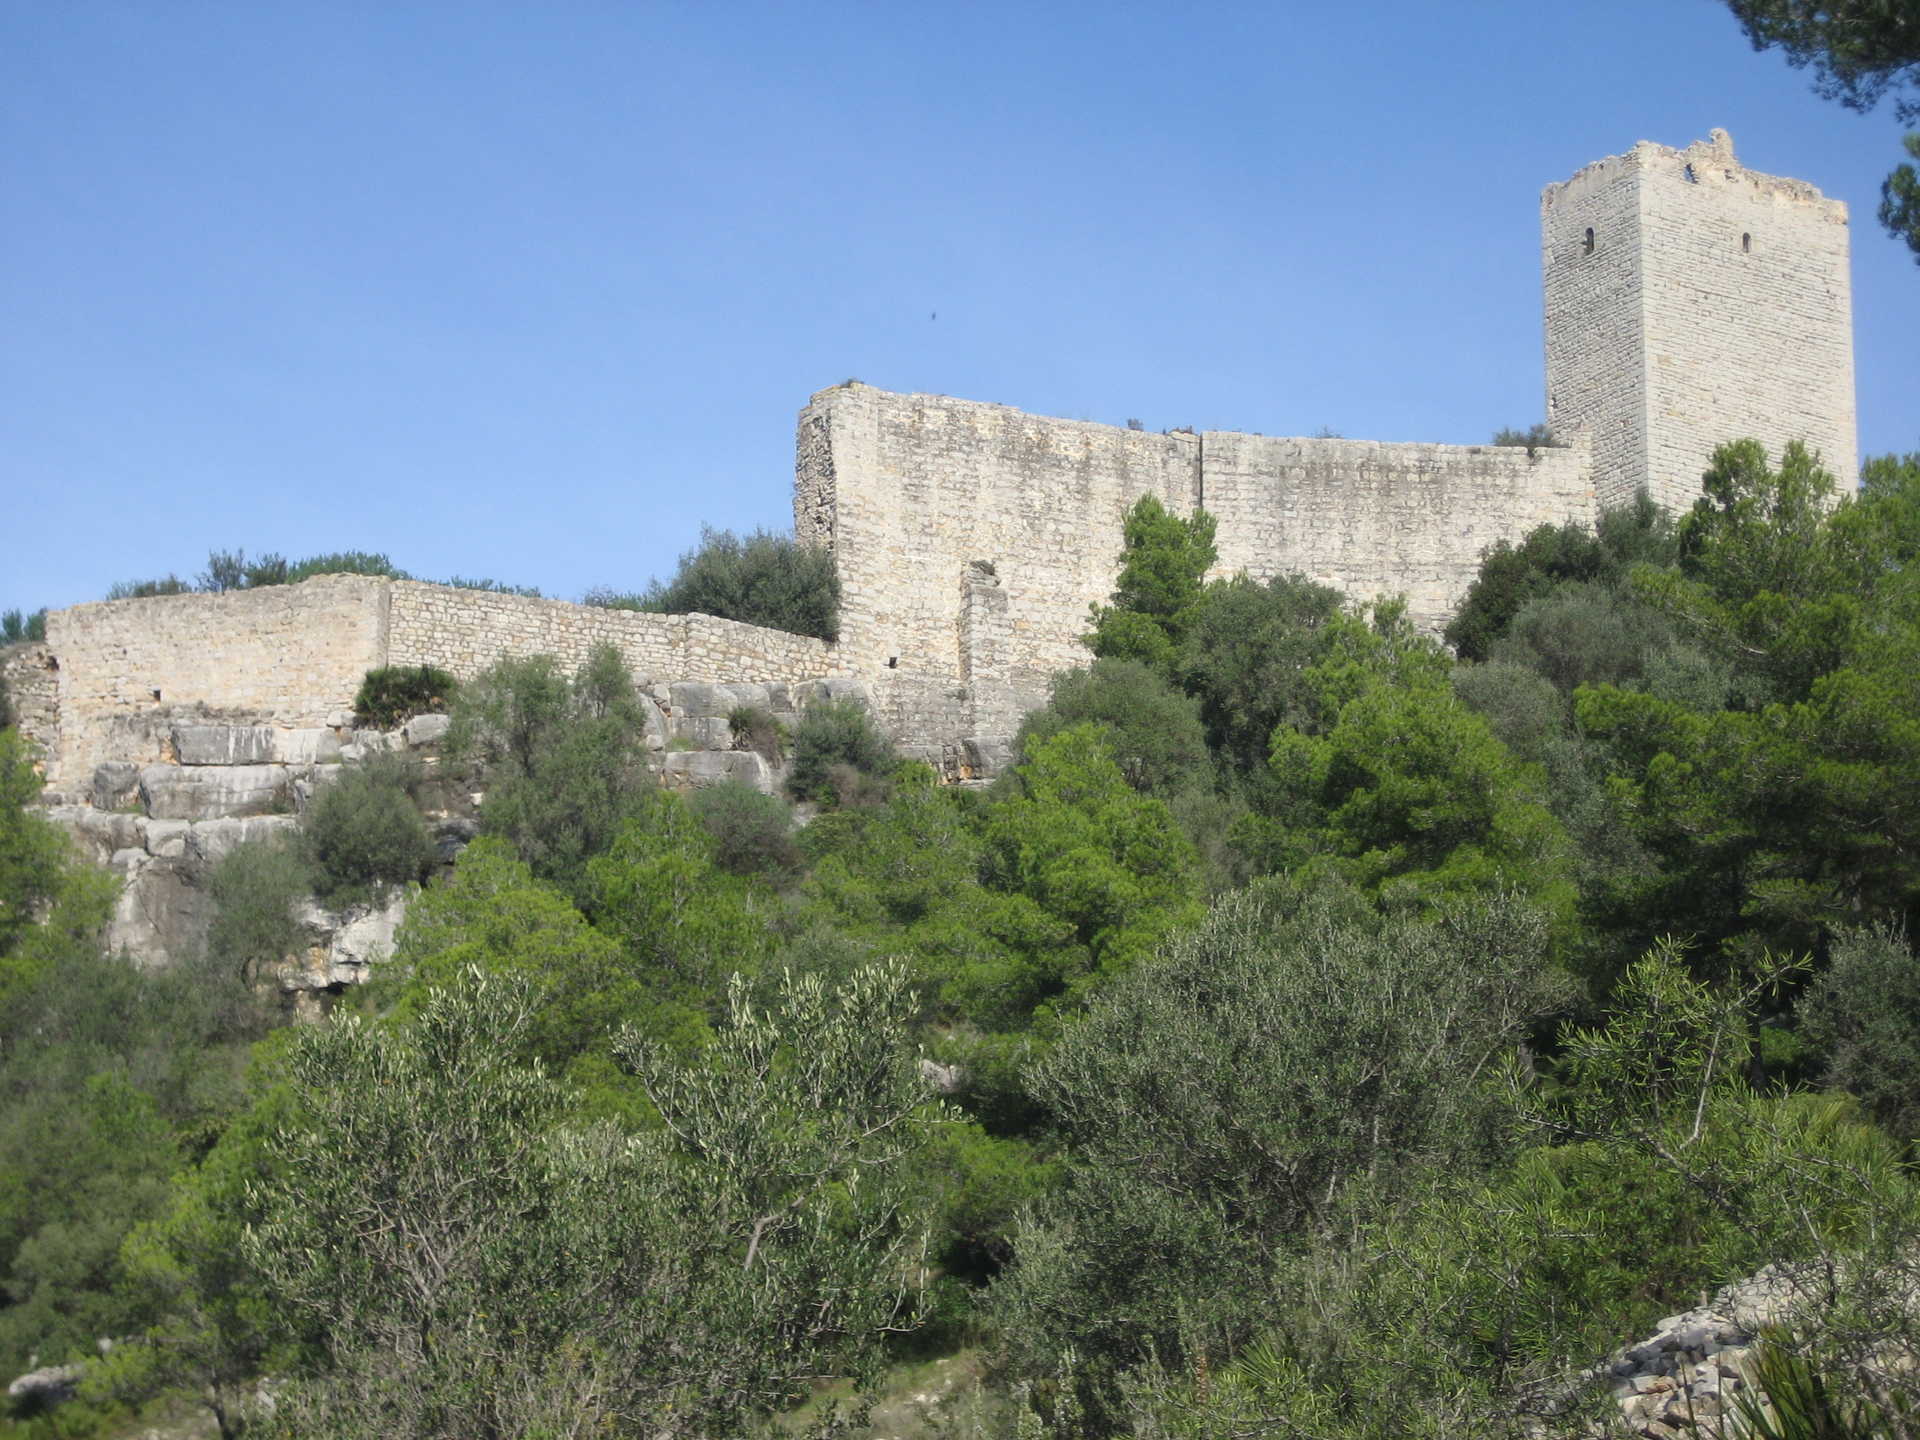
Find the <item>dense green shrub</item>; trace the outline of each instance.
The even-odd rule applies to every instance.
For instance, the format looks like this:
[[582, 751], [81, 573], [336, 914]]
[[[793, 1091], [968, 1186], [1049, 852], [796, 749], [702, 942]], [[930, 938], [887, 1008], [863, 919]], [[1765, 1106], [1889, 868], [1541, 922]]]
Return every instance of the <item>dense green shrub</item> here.
[[390, 729], [417, 715], [447, 711], [458, 689], [458, 681], [450, 673], [429, 665], [380, 667], [367, 672], [355, 700], [355, 714], [365, 724], [373, 728]]
[[1026, 753], [1028, 739], [1044, 740], [1073, 725], [1090, 722], [1100, 725], [1128, 783], [1140, 792], [1166, 799], [1209, 785], [1212, 769], [1197, 704], [1144, 664], [1130, 660], [1100, 659], [1087, 669], [1061, 672], [1052, 679], [1049, 705], [1026, 716], [1013, 746], [1016, 754]]
[[783, 763], [791, 737], [786, 727], [765, 709], [755, 706], [738, 706], [729, 713], [729, 722], [734, 748], [755, 751], [775, 767]]
[[1562, 581], [1577, 580], [1617, 587], [1635, 564], [1671, 565], [1677, 556], [1678, 544], [1672, 519], [1642, 491], [1632, 504], [1602, 512], [1594, 532], [1579, 524], [1543, 525], [1530, 532], [1517, 547], [1502, 539], [1484, 553], [1478, 575], [1443, 636], [1463, 660], [1487, 660], [1493, 645], [1527, 601]]
[[892, 742], [881, 732], [862, 702], [850, 699], [817, 701], [808, 707], [794, 733], [792, 758], [785, 784], [792, 798], [830, 804], [844, 804], [871, 797], [879, 784], [899, 763]]
[[1859, 1095], [1868, 1112], [1895, 1137], [1920, 1139], [1920, 962], [1899, 932], [1883, 927], [1845, 932], [1834, 947], [1831, 965], [1809, 988], [1800, 1008], [1803, 1035], [1825, 1062], [1824, 1081]]
[[584, 869], [590, 859], [606, 850], [624, 823], [638, 812], [655, 785], [646, 748], [645, 706], [618, 651], [603, 644], [570, 680], [550, 657], [502, 660], [462, 687], [452, 711], [453, 723], [445, 743], [448, 756], [469, 758], [481, 765], [486, 797], [479, 815], [483, 832], [506, 837], [537, 876], [559, 885], [578, 901], [587, 898]]
[[735, 780], [694, 791], [689, 800], [693, 810], [714, 839], [714, 861], [722, 868], [740, 876], [762, 876], [775, 882], [793, 876], [802, 866], [801, 856], [793, 838], [792, 818], [787, 803]]
[[411, 794], [412, 773], [404, 756], [381, 754], [343, 770], [335, 780], [318, 789], [302, 817], [300, 834], [303, 853], [313, 864], [316, 893], [334, 905], [368, 899], [380, 886], [420, 881], [435, 858], [433, 841]]
[[1214, 518], [1201, 510], [1186, 518], [1167, 511], [1158, 497], [1143, 495], [1125, 516], [1119, 574], [1108, 605], [1093, 607], [1089, 618], [1093, 629], [1082, 639], [1097, 657], [1138, 661], [1166, 674], [1171, 669], [1200, 603], [1207, 573], [1217, 558]]
[[1229, 1355], [1272, 1307], [1272, 1270], [1353, 1187], [1408, 1185], [1430, 1171], [1489, 1161], [1500, 1151], [1507, 1100], [1502, 1060], [1563, 991], [1544, 961], [1547, 934], [1540, 915], [1509, 897], [1457, 907], [1436, 924], [1383, 919], [1354, 892], [1337, 884], [1304, 894], [1288, 883], [1268, 882], [1220, 902], [1206, 922], [1118, 979], [1030, 1072], [1030, 1084], [1069, 1142], [1068, 1182], [1021, 1231], [1014, 1264], [995, 1285], [990, 1303], [1018, 1372], [1049, 1375], [1069, 1348], [1097, 1369], [1160, 1356]]
[[214, 867], [207, 883], [215, 908], [206, 944], [210, 959], [225, 972], [251, 983], [267, 968], [296, 953], [305, 943], [305, 932], [295, 914], [297, 904], [313, 892], [316, 878], [299, 850], [277, 841], [257, 841], [239, 844]]
[[730, 530], [703, 529], [700, 547], [682, 555], [672, 581], [655, 580], [641, 594], [623, 594], [600, 588], [587, 593], [586, 604], [673, 614], [700, 613], [831, 641], [837, 638], [839, 579], [831, 551], [801, 543], [793, 537], [757, 530], [743, 538]]

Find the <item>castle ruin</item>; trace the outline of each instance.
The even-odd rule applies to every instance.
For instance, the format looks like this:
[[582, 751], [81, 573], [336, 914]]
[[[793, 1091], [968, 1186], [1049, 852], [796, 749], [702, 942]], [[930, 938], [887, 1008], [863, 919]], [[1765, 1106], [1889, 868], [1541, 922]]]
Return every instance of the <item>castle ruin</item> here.
[[184, 715], [291, 732], [345, 731], [363, 672], [381, 665], [432, 663], [467, 677], [502, 657], [549, 653], [577, 663], [596, 642], [615, 645], [673, 723], [676, 684], [840, 682], [860, 687], [901, 745], [953, 778], [981, 777], [1005, 763], [1007, 742], [1053, 672], [1086, 660], [1078, 638], [1113, 584], [1125, 510], [1147, 493], [1183, 515], [1203, 507], [1218, 520], [1219, 571], [1263, 578], [1296, 571], [1361, 600], [1404, 594], [1414, 621], [1436, 630], [1458, 605], [1486, 548], [1546, 523], [1585, 522], [1644, 487], [1664, 506], [1685, 508], [1716, 443], [1751, 434], [1773, 451], [1803, 439], [1846, 484], [1857, 473], [1846, 208], [1805, 183], [1742, 169], [1723, 130], [1682, 150], [1643, 142], [1546, 189], [1541, 201], [1548, 419], [1562, 444], [1531, 449], [1135, 430], [1031, 415], [1003, 406], [847, 384], [817, 393], [799, 416], [793, 519], [800, 539], [832, 549], [843, 589], [840, 637], [832, 644], [702, 616], [646, 615], [373, 577], [325, 576], [291, 587], [86, 604], [49, 614], [45, 645], [16, 647], [0, 660], [56, 799], [87, 796], [99, 766], [178, 764], [170, 728]]

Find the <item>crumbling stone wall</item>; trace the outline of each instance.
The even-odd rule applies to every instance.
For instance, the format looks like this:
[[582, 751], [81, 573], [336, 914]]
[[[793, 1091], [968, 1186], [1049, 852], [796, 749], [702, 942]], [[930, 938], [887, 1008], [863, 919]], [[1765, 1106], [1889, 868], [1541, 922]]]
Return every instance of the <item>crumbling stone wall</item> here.
[[24, 643], [0, 648], [0, 685], [4, 685], [17, 727], [41, 758], [57, 755], [59, 747], [58, 665], [50, 648], [43, 643]]
[[1710, 139], [1679, 150], [1642, 141], [1627, 153], [1598, 161], [1542, 194], [1549, 420], [1556, 428], [1593, 427], [1598, 498], [1604, 506], [1625, 503], [1643, 482], [1658, 503], [1679, 512], [1691, 505], [1713, 447], [1730, 439], [1753, 435], [1775, 455], [1796, 438], [1817, 449], [1846, 490], [1856, 481], [1858, 462], [1851, 330], [1848, 210], [1806, 182], [1764, 174], [1738, 165], [1728, 133], [1715, 129]]
[[705, 615], [662, 615], [587, 606], [560, 601], [402, 581], [392, 583], [388, 660], [390, 664], [433, 664], [465, 679], [503, 658], [549, 654], [576, 669], [598, 644], [613, 644], [637, 677], [759, 682], [820, 678], [837, 671], [833, 648], [823, 641]]

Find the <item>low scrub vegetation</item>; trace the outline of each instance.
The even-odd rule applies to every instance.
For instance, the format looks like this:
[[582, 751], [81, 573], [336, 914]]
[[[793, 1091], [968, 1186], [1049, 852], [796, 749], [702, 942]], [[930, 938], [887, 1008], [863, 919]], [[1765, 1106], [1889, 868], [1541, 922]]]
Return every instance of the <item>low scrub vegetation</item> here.
[[[250, 985], [299, 943], [301, 897], [410, 881], [425, 862], [405, 776], [370, 767], [318, 793], [291, 848], [238, 848], [209, 879], [218, 910], [205, 958], [157, 975], [100, 949], [114, 881], [80, 865], [32, 803], [38, 782], [14, 733], [0, 743], [0, 1364], [74, 1360], [85, 1376], [56, 1433], [107, 1435], [142, 1403], [199, 1403], [226, 1435], [844, 1435], [889, 1371], [961, 1352], [983, 1388], [925, 1423], [963, 1440], [1310, 1435], [1326, 1440], [1575, 1433], [1614, 1402], [1569, 1382], [1701, 1295], [1772, 1264], [1819, 1278], [1820, 1305], [1764, 1339], [1751, 1373], [1774, 1403], [1755, 1433], [1900, 1434], [1920, 1400], [1913, 1370], [1884, 1358], [1918, 1353], [1920, 966], [1919, 729], [1910, 699], [1920, 636], [1920, 455], [1870, 461], [1862, 492], [1835, 505], [1812, 458], [1738, 443], [1718, 452], [1698, 506], [1673, 524], [1646, 506], [1492, 549], [1446, 646], [1300, 577], [1214, 580], [1211, 522], [1143, 502], [1129, 518], [1116, 593], [1089, 618], [1090, 667], [1059, 677], [994, 786], [949, 788], [895, 754], [861, 704], [817, 702], [787, 738], [789, 804], [735, 784], [670, 794], [650, 770], [642, 701], [612, 650], [570, 673], [548, 658], [502, 662], [452, 697], [449, 773], [482, 795], [479, 839], [412, 902], [392, 960], [325, 1025], [271, 1034]], [[741, 711], [733, 743], [779, 755], [772, 717]]]

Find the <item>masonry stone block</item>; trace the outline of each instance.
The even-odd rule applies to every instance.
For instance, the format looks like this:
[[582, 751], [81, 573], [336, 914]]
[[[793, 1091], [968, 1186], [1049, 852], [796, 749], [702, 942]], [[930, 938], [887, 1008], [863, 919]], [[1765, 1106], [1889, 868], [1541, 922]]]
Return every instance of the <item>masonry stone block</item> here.
[[419, 747], [436, 743], [444, 738], [451, 726], [451, 718], [445, 714], [424, 714], [413, 717], [406, 722], [403, 733], [408, 746]]
[[199, 821], [192, 825], [187, 840], [187, 857], [206, 865], [216, 864], [243, 843], [265, 842], [289, 837], [298, 823], [293, 817], [272, 815]]
[[332, 728], [315, 727], [274, 731], [271, 759], [277, 763], [292, 765], [332, 764], [340, 761], [342, 746], [338, 736]]
[[173, 745], [178, 763], [185, 766], [224, 766], [268, 764], [275, 760], [275, 731], [268, 726], [181, 725], [173, 729]]
[[689, 791], [729, 781], [745, 784], [767, 795], [775, 792], [773, 771], [765, 758], [752, 751], [684, 751], [668, 753], [661, 759], [661, 783], [670, 790]]
[[103, 810], [118, 810], [138, 802], [140, 767], [130, 762], [109, 762], [94, 769], [91, 795], [92, 805]]
[[187, 767], [158, 765], [141, 770], [140, 796], [151, 818], [196, 820], [267, 815], [287, 810], [292, 804], [291, 774], [286, 767], [271, 765], [242, 765]]

